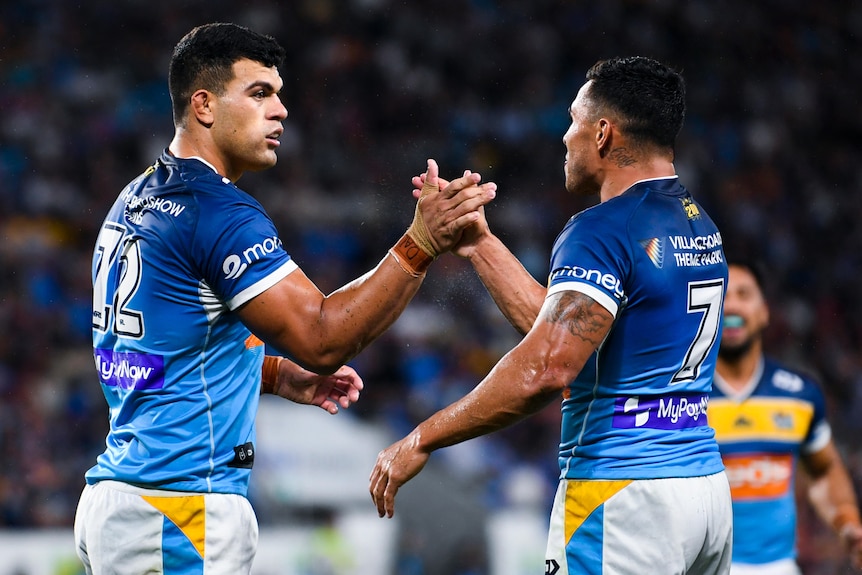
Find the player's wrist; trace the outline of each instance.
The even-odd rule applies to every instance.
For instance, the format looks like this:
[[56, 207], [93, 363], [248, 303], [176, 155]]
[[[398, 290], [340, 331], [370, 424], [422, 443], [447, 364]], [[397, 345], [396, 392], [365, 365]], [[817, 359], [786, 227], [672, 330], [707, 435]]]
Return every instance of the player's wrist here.
[[854, 506], [843, 506], [835, 515], [832, 521], [832, 526], [835, 532], [843, 539], [849, 537], [860, 528], [860, 515], [858, 509]]
[[413, 242], [420, 247], [425, 254], [432, 258], [436, 258], [442, 251], [435, 243], [421, 213], [419, 205], [423, 198], [421, 198], [417, 204], [414, 219], [408, 229], [406, 234], [410, 236]]
[[427, 252], [417, 241], [411, 233], [409, 229], [388, 252], [404, 271], [413, 277], [422, 277], [436, 257]]
[[487, 255], [493, 248], [494, 241], [500, 241], [488, 229], [482, 233], [478, 235], [470, 241], [469, 245], [465, 245], [462, 249], [462, 253], [465, 258], [472, 263], [477, 260], [485, 259]]
[[262, 375], [261, 394], [269, 393], [270, 394], [274, 394], [277, 387], [279, 368], [283, 358], [279, 356], [272, 356], [266, 355], [264, 359], [262, 370]]
[[438, 182], [436, 180], [432, 184], [430, 179], [426, 178], [421, 189], [420, 196], [416, 204], [414, 212], [414, 218], [409, 227], [407, 233], [412, 239], [425, 253], [433, 259], [437, 257], [442, 251], [436, 243], [426, 224], [422, 213], [421, 206], [423, 199], [431, 195], [439, 192]]

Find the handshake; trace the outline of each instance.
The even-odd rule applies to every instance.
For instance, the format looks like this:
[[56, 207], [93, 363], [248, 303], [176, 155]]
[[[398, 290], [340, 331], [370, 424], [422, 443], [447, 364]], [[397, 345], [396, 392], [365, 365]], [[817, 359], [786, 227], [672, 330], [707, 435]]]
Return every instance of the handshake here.
[[412, 223], [402, 238], [390, 249], [390, 253], [407, 273], [420, 278], [434, 259], [444, 252], [451, 251], [466, 258], [476, 243], [489, 229], [484, 216], [483, 206], [496, 197], [496, 184], [492, 182], [481, 183], [480, 175], [467, 170], [462, 176], [450, 182], [439, 177], [439, 169], [435, 160], [429, 158], [426, 173], [413, 177], [414, 197], [418, 198]]

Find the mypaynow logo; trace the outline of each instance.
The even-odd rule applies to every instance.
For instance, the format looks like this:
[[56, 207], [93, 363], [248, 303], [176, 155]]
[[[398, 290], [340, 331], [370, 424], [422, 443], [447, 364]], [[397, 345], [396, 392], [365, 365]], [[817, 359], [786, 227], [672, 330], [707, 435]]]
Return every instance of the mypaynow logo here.
[[132, 352], [116, 352], [112, 350], [100, 349], [94, 349], [95, 363], [101, 382], [107, 386], [125, 389], [145, 390], [152, 389], [161, 389], [164, 384], [164, 358], [159, 355], [144, 354]]
[[645, 428], [670, 430], [706, 426], [707, 422], [706, 411], [709, 397], [704, 394], [694, 394], [692, 395], [668, 395], [657, 397], [625, 397], [617, 398], [614, 406], [613, 427], [621, 429]]

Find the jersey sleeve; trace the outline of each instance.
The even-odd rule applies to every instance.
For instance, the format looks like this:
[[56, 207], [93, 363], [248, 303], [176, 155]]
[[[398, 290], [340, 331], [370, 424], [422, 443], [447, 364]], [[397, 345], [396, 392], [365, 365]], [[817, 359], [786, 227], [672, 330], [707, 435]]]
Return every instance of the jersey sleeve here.
[[616, 317], [628, 298], [624, 290], [625, 280], [629, 273], [631, 257], [627, 252], [627, 243], [615, 231], [625, 227], [607, 225], [602, 217], [590, 209], [572, 218], [557, 238], [552, 251], [547, 295], [569, 290], [577, 291], [592, 298]]
[[260, 205], [249, 196], [238, 195], [229, 202], [220, 201], [217, 205], [207, 205], [213, 202], [201, 202], [202, 213], [209, 214], [205, 222], [200, 224], [196, 234], [195, 259], [202, 264], [201, 272], [208, 287], [230, 310], [234, 310], [274, 285], [299, 267], [285, 250], [275, 225]]
[[800, 448], [802, 453], [809, 454], [815, 453], [826, 447], [832, 437], [831, 429], [826, 416], [825, 398], [819, 386], [813, 381], [805, 377], [806, 393], [808, 395], [813, 407], [813, 414], [809, 430]]

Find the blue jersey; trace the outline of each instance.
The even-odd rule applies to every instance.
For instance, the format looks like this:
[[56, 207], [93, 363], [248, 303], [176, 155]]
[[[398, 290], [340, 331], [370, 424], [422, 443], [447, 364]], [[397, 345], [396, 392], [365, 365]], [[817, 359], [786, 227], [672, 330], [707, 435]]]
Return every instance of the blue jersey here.
[[572, 218], [557, 238], [552, 253], [548, 295], [570, 289], [586, 294], [611, 312], [616, 319], [610, 333], [564, 392], [559, 460], [563, 479], [643, 479], [702, 476], [720, 472], [723, 468], [712, 428], [707, 423], [706, 409], [716, 361], [727, 272], [720, 233], [710, 218], [677, 181], [677, 177], [640, 181], [619, 196], [587, 209]]
[[796, 557], [796, 514], [794, 480], [797, 461], [800, 453], [814, 453], [824, 448], [831, 439], [831, 431], [825, 416], [825, 403], [821, 391], [812, 380], [769, 359], [764, 358], [746, 389], [736, 393], [717, 374], [709, 409], [709, 414], [727, 470], [732, 493], [734, 530], [733, 562], [756, 564], [765, 563]]
[[159, 160], [122, 191], [105, 220], [97, 240], [93, 260], [93, 342], [96, 367], [109, 408], [110, 426], [106, 449], [86, 475], [87, 483], [116, 480], [151, 488], [185, 491], [246, 494], [254, 455], [255, 419], [259, 395], [264, 347], [232, 312], [298, 268], [284, 250], [274, 225], [259, 203], [200, 159], [177, 159], [165, 150]]

